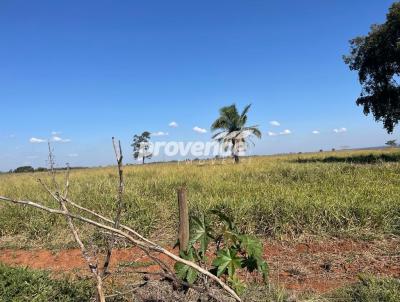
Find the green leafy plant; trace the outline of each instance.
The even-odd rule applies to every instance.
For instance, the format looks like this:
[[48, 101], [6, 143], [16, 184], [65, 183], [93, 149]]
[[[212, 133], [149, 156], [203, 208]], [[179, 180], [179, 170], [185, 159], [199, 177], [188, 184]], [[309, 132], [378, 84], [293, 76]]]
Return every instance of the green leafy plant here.
[[[230, 217], [220, 210], [212, 210], [209, 216], [215, 218], [213, 221], [209, 221], [208, 216], [201, 214], [195, 216], [191, 215], [190, 228], [190, 238], [187, 252], [181, 252], [181, 257], [188, 260], [193, 261], [204, 267], [210, 262], [211, 266], [209, 270], [219, 277], [224, 276], [230, 285], [239, 293], [243, 292], [246, 285], [242, 283], [237, 274], [237, 269], [245, 269], [250, 272], [258, 271], [262, 276], [265, 283], [268, 277], [268, 263], [262, 258], [263, 252], [263, 247], [261, 241], [254, 236], [241, 233]], [[176, 263], [175, 268], [177, 275], [183, 280], [191, 284], [195, 282], [198, 278], [197, 272], [182, 263]], [[209, 245], [212, 241], [215, 245], [214, 249]], [[207, 258], [212, 256], [212, 260]]]
[[[175, 270], [177, 274], [181, 279], [186, 281], [190, 284], [192, 284], [197, 280], [198, 276], [198, 272], [192, 268], [182, 263], [177, 262], [175, 265]], [[189, 260], [193, 262], [196, 262], [196, 260], [193, 253], [194, 251], [193, 249], [189, 249], [188, 253], [182, 252], [180, 253], [180, 257], [186, 260]]]

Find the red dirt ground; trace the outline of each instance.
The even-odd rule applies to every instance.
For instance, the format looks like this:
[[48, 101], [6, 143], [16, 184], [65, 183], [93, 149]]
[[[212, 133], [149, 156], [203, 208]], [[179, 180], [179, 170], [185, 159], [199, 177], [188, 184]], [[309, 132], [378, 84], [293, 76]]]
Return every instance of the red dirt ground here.
[[[400, 238], [395, 237], [380, 240], [368, 241], [356, 241], [339, 239], [309, 240], [301, 242], [273, 241], [264, 242], [265, 250], [265, 256], [270, 266], [270, 277], [273, 282], [298, 293], [310, 292], [315, 293], [323, 293], [353, 282], [357, 280], [357, 276], [361, 273], [366, 273], [374, 275], [390, 276], [400, 278]], [[47, 250], [16, 250], [2, 249], [0, 253], [0, 262], [15, 266], [25, 266], [37, 269], [47, 269], [57, 272], [86, 271], [86, 267], [79, 250], [74, 249], [55, 252]], [[138, 261], [143, 263], [151, 261], [141, 251], [135, 248], [115, 250], [112, 259], [111, 267], [114, 271], [120, 263]], [[158, 269], [156, 265], [136, 269], [140, 270], [153, 271]], [[174, 261], [162, 258], [172, 265]]]

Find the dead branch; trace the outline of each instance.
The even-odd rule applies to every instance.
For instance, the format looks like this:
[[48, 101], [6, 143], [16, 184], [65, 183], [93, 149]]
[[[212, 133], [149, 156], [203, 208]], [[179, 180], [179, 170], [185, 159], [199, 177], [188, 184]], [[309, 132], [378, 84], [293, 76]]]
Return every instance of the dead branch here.
[[217, 277], [208, 271], [204, 269], [195, 263], [181, 258], [172, 253], [158, 245], [154, 244], [150, 244], [145, 241], [136, 239], [127, 233], [119, 229], [109, 226], [79, 215], [71, 213], [67, 211], [50, 208], [40, 204], [31, 201], [17, 200], [11, 198], [0, 196], [0, 200], [13, 203], [15, 204], [31, 206], [50, 213], [58, 215], [67, 216], [73, 219], [81, 221], [99, 228], [104, 229], [124, 237], [133, 244], [143, 250], [150, 250], [161, 253], [167, 256], [175, 261], [182, 263], [196, 270], [202, 274], [205, 275], [217, 283], [227, 292], [238, 301], [241, 301], [240, 297], [227, 285], [221, 280]]
[[[123, 205], [123, 193], [124, 189], [123, 172], [123, 162], [122, 164], [123, 157], [122, 152], [121, 143], [122, 142], [118, 141], [118, 147], [116, 144], [114, 137], [112, 137], [112, 142], [115, 154], [116, 159], [119, 178], [118, 194], [117, 199], [117, 209], [115, 218], [113, 224], [114, 228], [119, 228], [121, 216]], [[115, 244], [115, 234], [113, 233], [109, 241], [108, 246], [106, 257], [103, 265], [103, 269], [102, 276], [104, 277], [108, 274], [108, 270], [111, 259], [112, 253], [113, 248]]]
[[[71, 232], [81, 251], [82, 255], [88, 266], [90, 271], [91, 272], [96, 283], [96, 301], [101, 302], [105, 302], [104, 292], [102, 285], [102, 279], [100, 273], [98, 269], [98, 264], [96, 258], [92, 257], [80, 238], [77, 228], [76, 228], [72, 219], [70, 216], [65, 216], [69, 229], [70, 227]], [[69, 185], [70, 168], [67, 162], [67, 166], [65, 178], [65, 183], [64, 190], [63, 194], [60, 193], [60, 189], [55, 177], [54, 158], [53, 151], [51, 147], [50, 142], [48, 142], [48, 162], [52, 179], [52, 182], [56, 192], [51, 191], [51, 189], [40, 179], [37, 180], [47, 192], [59, 203], [60, 207], [64, 212], [69, 213], [66, 203], [66, 199], [68, 195]]]
[[[160, 259], [152, 255], [151, 251], [163, 254], [176, 261], [180, 262], [189, 266], [203, 274], [206, 278], [208, 277], [216, 282], [226, 291], [238, 301], [240, 301], [240, 299], [233, 290], [218, 278], [195, 263], [181, 258], [172, 253], [144, 237], [134, 230], [126, 226], [120, 224], [121, 215], [123, 206], [123, 194], [124, 188], [122, 159], [123, 158], [120, 140], [116, 145], [114, 138], [112, 138], [113, 146], [117, 163], [119, 182], [117, 200], [117, 209], [114, 221], [93, 211], [83, 207], [75, 203], [68, 198], [70, 169], [68, 163], [65, 179], [64, 191], [62, 195], [55, 178], [54, 159], [50, 143], [48, 141], [49, 155], [49, 162], [52, 179], [55, 189], [54, 193], [41, 179], [37, 179], [43, 187], [60, 205], [60, 210], [47, 207], [41, 204], [30, 201], [15, 200], [7, 197], [0, 196], [0, 200], [34, 207], [50, 213], [64, 216], [72, 233], [74, 238], [81, 250], [83, 257], [87, 263], [91, 272], [96, 280], [97, 301], [101, 302], [105, 302], [105, 297], [102, 286], [103, 278], [107, 277], [113, 248], [117, 237], [127, 240], [138, 247], [164, 271], [162, 275], [175, 283], [191, 287], [200, 292], [207, 292], [212, 298], [213, 296], [208, 287], [202, 288], [197, 286], [189, 285], [176, 277], [173, 271]], [[101, 229], [109, 231], [111, 235], [105, 260], [102, 272], [99, 271], [96, 257], [91, 257], [88, 251], [79, 236], [77, 229], [74, 224], [73, 220], [76, 220], [93, 225]], [[71, 213], [66, 205], [70, 205], [87, 213], [108, 224], [101, 223], [83, 216]], [[132, 235], [140, 239], [134, 239]]]
[[[81, 251], [82, 255], [86, 262], [91, 272], [96, 283], [97, 301], [101, 302], [105, 302], [104, 293], [102, 286], [102, 279], [98, 270], [98, 266], [96, 261], [91, 257], [88, 251], [80, 238], [80, 237], [71, 217], [67, 215], [65, 215], [68, 225], [72, 233], [74, 238], [78, 245]], [[62, 211], [69, 214], [70, 213], [66, 205], [65, 197], [64, 199], [58, 192], [52, 192], [41, 179], [38, 179], [39, 182], [43, 187], [60, 205]], [[65, 196], [67, 195], [67, 191], [68, 185], [66, 185]]]
[[128, 287], [131, 287], [131, 289], [127, 291], [123, 292], [117, 292], [116, 294], [108, 295], [107, 294], [106, 299], [113, 298], [130, 294], [138, 290], [138, 288], [142, 287], [147, 284], [151, 282], [149, 281], [145, 281], [140, 283], [134, 284]]
[[65, 183], [64, 191], [63, 196], [63, 197], [65, 200], [68, 196], [69, 187], [70, 181], [69, 183], [70, 171], [70, 167], [68, 162], [66, 165]]
[[[98, 218], [103, 221], [111, 224], [114, 225], [115, 223], [114, 221], [101, 215], [74, 202], [68, 199], [66, 199], [67, 202], [73, 206]], [[147, 243], [156, 247], [160, 246], [151, 241], [132, 229], [127, 226], [120, 224], [119, 227], [130, 233]]]
[[48, 165], [50, 169], [50, 173], [54, 187], [55, 186], [57, 185], [55, 177], [55, 174], [56, 172], [54, 167], [55, 163], [54, 157], [53, 150], [51, 147], [50, 141], [48, 141]]

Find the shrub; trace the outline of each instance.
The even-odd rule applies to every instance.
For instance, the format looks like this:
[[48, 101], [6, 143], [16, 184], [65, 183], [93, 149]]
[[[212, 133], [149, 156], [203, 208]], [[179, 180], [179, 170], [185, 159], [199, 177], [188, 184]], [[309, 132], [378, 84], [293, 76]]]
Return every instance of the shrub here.
[[[238, 279], [237, 270], [243, 268], [250, 272], [257, 271], [262, 275], [264, 281], [266, 282], [268, 277], [268, 264], [263, 258], [263, 247], [261, 241], [257, 238], [253, 236], [241, 233], [230, 218], [226, 214], [219, 210], [212, 210], [211, 212], [217, 219], [211, 222], [206, 215], [202, 214], [191, 217], [189, 246], [187, 252], [181, 252], [181, 257], [204, 266], [208, 262], [212, 262], [212, 267], [210, 271], [219, 277], [225, 275], [228, 282], [238, 294], [242, 293], [246, 286]], [[177, 275], [190, 284], [194, 283], [198, 277], [197, 271], [181, 263], [176, 263], [175, 268]], [[211, 252], [208, 245], [213, 240], [216, 246], [216, 250], [209, 260]]]

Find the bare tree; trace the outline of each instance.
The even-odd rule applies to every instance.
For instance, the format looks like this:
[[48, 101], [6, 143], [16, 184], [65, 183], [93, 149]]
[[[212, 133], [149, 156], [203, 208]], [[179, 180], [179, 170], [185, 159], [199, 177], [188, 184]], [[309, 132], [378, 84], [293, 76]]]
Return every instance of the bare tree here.
[[[97, 258], [90, 252], [82, 241], [73, 220], [70, 216], [66, 215], [65, 217], [68, 225], [73, 236], [81, 251], [82, 255], [85, 260], [94, 279], [96, 283], [96, 301], [101, 302], [105, 302], [105, 297], [102, 284], [102, 277], [100, 272], [98, 268]], [[57, 183], [55, 175], [53, 150], [51, 147], [50, 142], [48, 142], [48, 163], [51, 176], [55, 191], [53, 191], [40, 179], [38, 179], [39, 182], [48, 193], [59, 203], [61, 210], [67, 214], [71, 213], [70, 212], [67, 206], [67, 202], [69, 186], [70, 182], [69, 181], [70, 171], [69, 164], [67, 164], [64, 191], [63, 193], [60, 192], [59, 187]]]
[[[116, 215], [114, 221], [114, 228], [119, 228], [123, 204], [124, 180], [123, 182], [123, 164], [122, 162], [123, 158], [121, 144], [119, 140], [117, 145], [113, 136], [112, 141], [115, 155], [116, 159], [119, 178], [119, 182], [117, 200], [117, 208]], [[113, 232], [109, 241], [109, 246], [108, 246], [106, 258], [103, 267], [103, 272], [102, 274], [104, 278], [108, 273], [108, 268], [111, 260], [112, 252], [113, 247], [115, 243], [115, 236]]]

